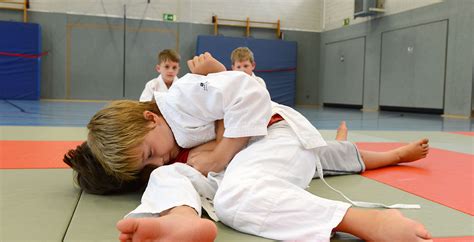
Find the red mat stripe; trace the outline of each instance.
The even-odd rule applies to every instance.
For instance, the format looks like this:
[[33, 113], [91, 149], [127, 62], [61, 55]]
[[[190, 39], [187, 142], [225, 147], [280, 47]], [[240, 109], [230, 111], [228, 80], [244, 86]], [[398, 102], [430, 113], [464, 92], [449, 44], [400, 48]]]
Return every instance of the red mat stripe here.
[[[474, 200], [473, 195], [474, 187], [473, 183], [474, 159], [473, 155], [438, 149], [431, 148], [428, 157], [418, 161], [365, 172], [362, 175], [369, 178], [397, 188], [435, 202], [474, 216]], [[404, 144], [398, 143], [357, 143], [358, 148], [375, 151], [383, 151], [402, 146]]]
[[463, 135], [470, 136], [474, 136], [474, 132], [464, 132], [461, 131], [457, 132], [449, 132], [451, 133]]
[[58, 168], [65, 168], [69, 167], [62, 161], [64, 155], [68, 150], [74, 148], [83, 142], [81, 141], [0, 141], [0, 169], [35, 169]]

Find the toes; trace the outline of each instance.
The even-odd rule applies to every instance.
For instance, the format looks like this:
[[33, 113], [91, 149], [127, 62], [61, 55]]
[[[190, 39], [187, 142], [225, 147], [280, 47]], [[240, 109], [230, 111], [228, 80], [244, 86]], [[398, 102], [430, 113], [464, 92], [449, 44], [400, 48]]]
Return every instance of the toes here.
[[421, 139], [417, 141], [413, 142], [415, 143], [416, 143], [416, 144], [421, 146], [428, 145], [429, 141], [427, 138], [422, 138], [424, 139]]
[[121, 219], [116, 225], [117, 229], [123, 233], [131, 233], [135, 232], [138, 226], [137, 220], [135, 219]]
[[420, 224], [416, 226], [415, 231], [416, 235], [421, 238], [427, 240], [427, 239], [431, 239], [432, 237], [431, 235], [426, 229], [423, 225]]
[[128, 234], [122, 233], [119, 235], [119, 240], [122, 241], [128, 241], [132, 240], [132, 234]]

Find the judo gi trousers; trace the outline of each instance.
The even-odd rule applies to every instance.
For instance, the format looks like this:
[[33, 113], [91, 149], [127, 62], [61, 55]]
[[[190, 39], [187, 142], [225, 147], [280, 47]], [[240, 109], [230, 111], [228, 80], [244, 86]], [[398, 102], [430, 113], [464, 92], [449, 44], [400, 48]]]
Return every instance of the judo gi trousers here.
[[[214, 198], [214, 207], [217, 215], [222, 222], [235, 229], [243, 232], [277, 240], [329, 241], [332, 229], [340, 223], [350, 205], [347, 203], [325, 199], [312, 194], [305, 190], [316, 173], [316, 162], [320, 161], [319, 153], [326, 157], [328, 147], [322, 147], [310, 150], [304, 148], [292, 130], [284, 120], [269, 127], [267, 136], [252, 139], [247, 147], [236, 155], [227, 168]], [[353, 164], [350, 169], [360, 171], [366, 168], [360, 162], [360, 157], [355, 147], [347, 141], [345, 147], [353, 147], [354, 151], [350, 151], [348, 156], [354, 156], [347, 162]], [[327, 166], [334, 170], [330, 160], [324, 160], [323, 165], [323, 171]]]

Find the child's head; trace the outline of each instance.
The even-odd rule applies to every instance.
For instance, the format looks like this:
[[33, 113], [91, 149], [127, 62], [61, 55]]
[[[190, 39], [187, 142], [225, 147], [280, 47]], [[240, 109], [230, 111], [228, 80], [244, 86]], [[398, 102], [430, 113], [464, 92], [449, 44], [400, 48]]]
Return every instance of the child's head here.
[[239, 47], [232, 51], [231, 58], [232, 66], [232, 70], [237, 71], [242, 71], [248, 74], [248, 75], [252, 75], [256, 65], [254, 60], [254, 56], [252, 51], [249, 48], [245, 47]]
[[87, 143], [92, 153], [100, 163], [107, 173], [112, 175], [123, 181], [130, 181], [136, 179], [139, 173], [145, 165], [142, 148], [146, 135], [156, 127], [152, 125], [152, 121], [147, 118], [143, 113], [153, 113], [161, 118], [161, 114], [155, 102], [142, 102], [127, 100], [122, 101], [114, 101], [98, 112], [93, 116], [87, 126], [89, 130]]
[[92, 153], [86, 142], [84, 142], [75, 149], [69, 150], [64, 156], [63, 161], [73, 169], [75, 174], [75, 181], [86, 193], [99, 194], [103, 195], [105, 194], [120, 193], [134, 191], [138, 190], [146, 186], [149, 175], [154, 167], [148, 167], [140, 172], [139, 178], [128, 181], [121, 180], [121, 179], [106, 172], [104, 168], [97, 160]]
[[175, 51], [171, 49], [166, 49], [162, 51], [161, 51], [158, 56], [158, 63], [156, 66], [156, 71], [161, 74], [161, 75], [163, 79], [167, 85], [171, 85], [174, 79], [177, 75], [179, 71], [180, 66], [179, 65], [180, 59], [180, 55]]

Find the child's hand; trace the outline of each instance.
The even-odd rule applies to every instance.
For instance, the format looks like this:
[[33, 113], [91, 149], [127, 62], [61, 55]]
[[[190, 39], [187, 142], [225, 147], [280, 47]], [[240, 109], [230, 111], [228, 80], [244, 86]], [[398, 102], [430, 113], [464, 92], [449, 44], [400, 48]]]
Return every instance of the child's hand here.
[[200, 152], [196, 152], [188, 157], [187, 164], [191, 166], [197, 170], [205, 176], [210, 172], [220, 172], [223, 170], [219, 165], [213, 152], [211, 151], [202, 151]]
[[190, 153], [188, 157], [187, 164], [193, 167], [199, 171], [206, 176], [210, 172], [220, 172], [224, 170], [235, 155], [248, 144], [250, 137], [228, 138], [224, 137], [215, 147], [212, 151], [207, 150], [199, 151], [195, 150], [193, 154]]
[[192, 59], [187, 61], [188, 66], [192, 74], [206, 75], [211, 73], [215, 73], [219, 72], [226, 71], [226, 69], [224, 65], [214, 58], [212, 57], [210, 53], [206, 52], [205, 53], [198, 56], [196, 56]]

